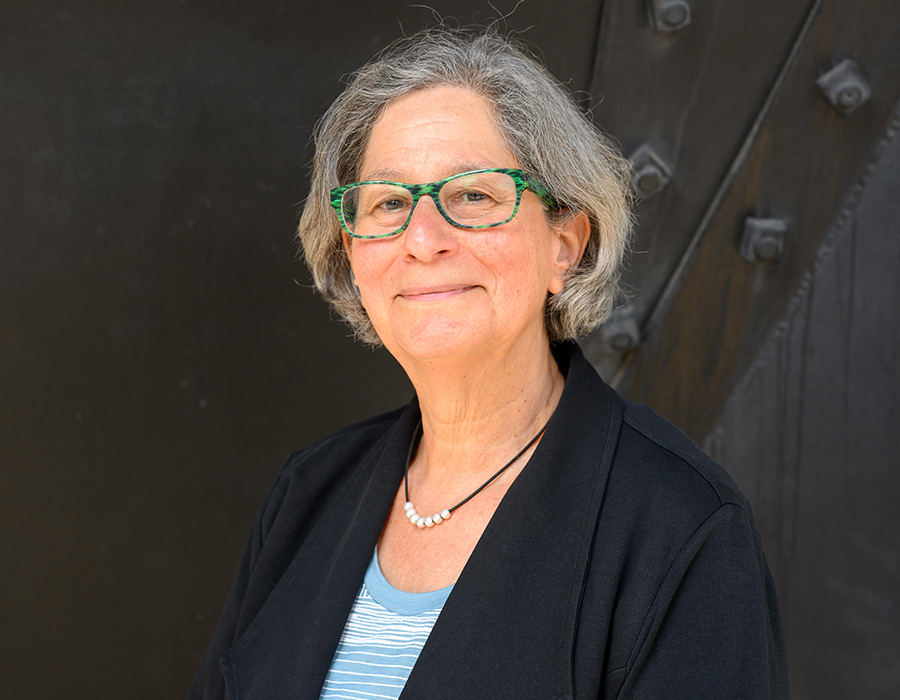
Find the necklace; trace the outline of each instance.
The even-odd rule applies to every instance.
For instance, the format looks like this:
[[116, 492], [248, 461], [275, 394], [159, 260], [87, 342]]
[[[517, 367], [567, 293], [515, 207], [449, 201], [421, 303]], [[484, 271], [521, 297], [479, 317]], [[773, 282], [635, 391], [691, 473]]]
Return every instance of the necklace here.
[[457, 504], [427, 517], [423, 517], [419, 515], [409, 497], [408, 478], [409, 466], [413, 455], [422, 435], [422, 427], [420, 419], [410, 446], [405, 466], [404, 485], [405, 504], [404, 508], [411, 523], [419, 528], [430, 527], [449, 519], [452, 513], [470, 500], [488, 486], [519, 459], [541, 436], [545, 431], [549, 422], [544, 425], [538, 432], [516, 455], [485, 482], [473, 492]]

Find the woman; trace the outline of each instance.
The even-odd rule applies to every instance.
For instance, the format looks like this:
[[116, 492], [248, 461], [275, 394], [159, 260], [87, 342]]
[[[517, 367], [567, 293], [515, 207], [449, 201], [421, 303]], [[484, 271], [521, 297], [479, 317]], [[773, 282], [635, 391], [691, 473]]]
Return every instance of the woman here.
[[596, 327], [610, 311], [629, 228], [627, 166], [541, 65], [494, 33], [438, 31], [405, 38], [357, 73], [319, 125], [311, 193], [298, 232], [319, 290], [367, 342], [383, 343], [408, 373], [418, 397], [404, 409], [345, 429], [293, 455], [269, 492], [254, 527], [236, 582], [190, 696], [198, 698], [518, 698], [597, 697], [696, 698], [785, 697], [788, 689], [776, 597], [746, 502], [729, 478], [676, 429], [644, 407], [622, 402], [597, 376], [573, 341]]

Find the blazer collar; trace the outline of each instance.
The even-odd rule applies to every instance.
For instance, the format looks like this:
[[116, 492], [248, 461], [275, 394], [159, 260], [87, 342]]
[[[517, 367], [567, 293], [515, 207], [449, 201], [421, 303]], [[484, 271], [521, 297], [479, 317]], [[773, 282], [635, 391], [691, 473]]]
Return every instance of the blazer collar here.
[[220, 660], [229, 700], [314, 700], [318, 698], [335, 650], [403, 474], [408, 447], [420, 415], [417, 401], [413, 400], [397, 421], [373, 447], [349, 479], [340, 484], [322, 516], [300, 546], [291, 563], [242, 637]]
[[573, 342], [557, 347], [556, 358], [567, 380], [560, 402], [536, 451], [501, 502], [450, 595], [408, 681], [401, 698], [444, 697], [450, 687], [455, 697], [566, 697], [572, 695], [572, 663], [578, 611], [604, 490], [621, 423], [621, 401], [602, 381]]
[[[500, 504], [458, 580], [410, 676], [401, 698], [444, 697], [508, 697], [511, 688], [527, 689], [526, 697], [569, 697], [572, 693], [572, 662], [578, 611], [603, 495], [621, 424], [622, 404], [614, 392], [605, 385], [573, 342], [553, 348], [560, 368], [567, 378], [560, 402], [537, 449]], [[221, 659], [230, 698], [317, 699], [348, 615], [403, 474], [407, 450], [419, 417], [418, 403], [413, 400], [357, 475], [304, 543], [247, 634]]]

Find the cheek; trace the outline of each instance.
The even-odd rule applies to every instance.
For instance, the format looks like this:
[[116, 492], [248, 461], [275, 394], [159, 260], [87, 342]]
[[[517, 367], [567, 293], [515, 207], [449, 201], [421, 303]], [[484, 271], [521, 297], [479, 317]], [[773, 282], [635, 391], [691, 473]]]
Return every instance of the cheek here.
[[372, 284], [383, 278], [385, 269], [389, 264], [389, 260], [385, 250], [381, 249], [377, 244], [354, 242], [350, 254], [351, 268], [357, 285], [361, 291], [365, 288], [371, 288]]
[[524, 250], [520, 248], [494, 260], [492, 265], [496, 287], [495, 298], [502, 315], [512, 318], [529, 317], [542, 314], [550, 284], [548, 266], [537, 250]]
[[390, 278], [390, 255], [378, 245], [371, 246], [354, 242], [355, 246], [351, 254], [351, 268], [362, 305], [371, 318], [378, 318], [383, 315], [387, 302], [387, 290]]
[[539, 238], [535, 236], [530, 239], [526, 245], [522, 245], [522, 237], [518, 238], [514, 245], [506, 248], [506, 252], [497, 257], [495, 268], [508, 284], [515, 286], [520, 293], [529, 295], [534, 294], [543, 295], [547, 290], [550, 282], [551, 262], [553, 254], [549, 238]]
[[373, 272], [370, 265], [356, 263], [353, 267], [354, 280], [358, 290], [362, 304], [368, 310], [371, 305], [373, 300], [377, 298], [378, 292], [375, 282], [379, 276]]

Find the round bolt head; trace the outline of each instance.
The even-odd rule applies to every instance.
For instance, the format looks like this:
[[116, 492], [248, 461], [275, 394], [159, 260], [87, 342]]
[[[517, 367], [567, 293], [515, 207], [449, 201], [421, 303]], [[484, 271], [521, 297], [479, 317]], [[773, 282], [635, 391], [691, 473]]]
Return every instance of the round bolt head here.
[[650, 0], [649, 8], [651, 23], [658, 32], [672, 32], [680, 30], [690, 24], [692, 20], [691, 3], [687, 0]]
[[664, 162], [653, 150], [648, 144], [643, 144], [629, 156], [633, 166], [631, 185], [633, 192], [642, 199], [648, 199], [654, 196], [666, 188], [671, 178], [668, 168]]
[[788, 227], [788, 220], [770, 218], [748, 217], [745, 221], [740, 244], [740, 255], [749, 263], [758, 263], [771, 264], [778, 263], [783, 255]]
[[682, 2], [670, 2], [662, 8], [662, 17], [665, 23], [672, 28], [676, 28], [681, 26], [688, 20], [690, 15], [689, 10]]
[[647, 166], [636, 173], [634, 179], [634, 189], [639, 195], [646, 196], [657, 193], [661, 188], [661, 174], [658, 169], [651, 166]]
[[598, 332], [600, 344], [599, 349], [605, 355], [625, 353], [637, 347], [640, 342], [640, 331], [632, 304], [626, 304], [614, 311], [611, 318], [602, 324]]
[[615, 335], [610, 339], [610, 346], [616, 351], [621, 352], [625, 352], [632, 349], [636, 344], [636, 339], [631, 336], [633, 335], [623, 332]]
[[766, 262], [775, 262], [780, 256], [780, 252], [781, 246], [775, 241], [771, 239], [762, 239], [755, 245], [754, 250], [757, 259]]
[[839, 113], [846, 115], [850, 114], [871, 99], [872, 94], [870, 86], [860, 71], [856, 63], [850, 59], [846, 59], [819, 77], [816, 82], [823, 95]]
[[862, 98], [862, 92], [858, 86], [847, 86], [841, 90], [838, 96], [838, 102], [841, 107], [847, 109], [853, 108], [859, 104]]

